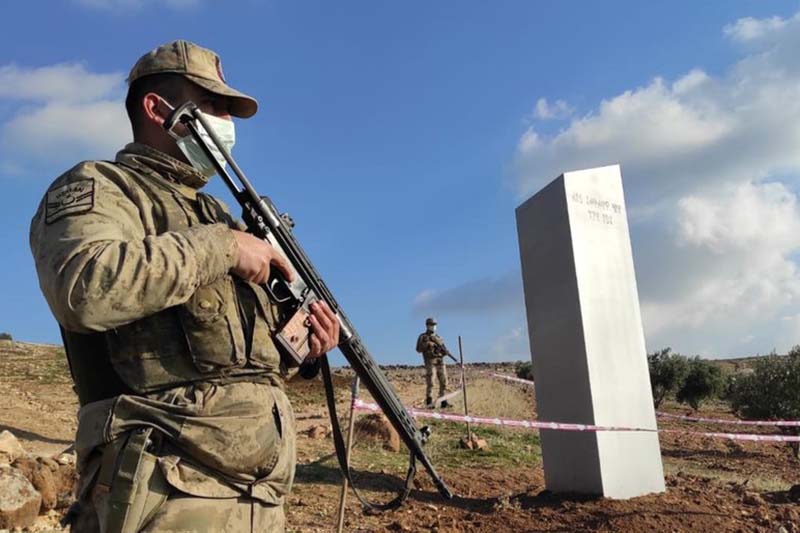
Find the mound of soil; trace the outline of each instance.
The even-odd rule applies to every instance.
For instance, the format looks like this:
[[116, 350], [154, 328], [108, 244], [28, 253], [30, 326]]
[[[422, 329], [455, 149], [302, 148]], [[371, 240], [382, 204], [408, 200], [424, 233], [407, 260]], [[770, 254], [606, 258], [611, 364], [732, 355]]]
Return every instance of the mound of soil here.
[[386, 450], [394, 452], [399, 452], [401, 447], [399, 435], [383, 414], [371, 413], [357, 419], [355, 425], [355, 440], [358, 442], [367, 442], [380, 445]]

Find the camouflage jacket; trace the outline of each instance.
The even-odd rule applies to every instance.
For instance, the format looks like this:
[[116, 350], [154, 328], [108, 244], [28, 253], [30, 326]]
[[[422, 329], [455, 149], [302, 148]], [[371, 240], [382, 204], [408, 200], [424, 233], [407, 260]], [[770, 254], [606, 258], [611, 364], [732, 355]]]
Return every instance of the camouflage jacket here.
[[220, 496], [221, 486], [254, 494], [265, 502], [275, 503], [290, 489], [294, 471], [294, 424], [290, 407], [280, 387], [280, 358], [271, 336], [279, 317], [262, 288], [233, 277], [230, 273], [239, 252], [231, 228], [241, 229], [222, 202], [198, 191], [208, 180], [186, 164], [146, 146], [132, 143], [118, 154], [115, 162], [87, 161], [74, 167], [52, 183], [31, 223], [30, 241], [42, 290], [61, 328], [81, 406], [76, 447], [84, 460], [93, 449], [140, 425], [157, 427], [182, 452], [161, 465], [175, 486], [193, 495]]
[[439, 335], [426, 331], [419, 335], [416, 346], [416, 350], [418, 353], [422, 353], [425, 358], [442, 358], [446, 355], [447, 349], [443, 340]]

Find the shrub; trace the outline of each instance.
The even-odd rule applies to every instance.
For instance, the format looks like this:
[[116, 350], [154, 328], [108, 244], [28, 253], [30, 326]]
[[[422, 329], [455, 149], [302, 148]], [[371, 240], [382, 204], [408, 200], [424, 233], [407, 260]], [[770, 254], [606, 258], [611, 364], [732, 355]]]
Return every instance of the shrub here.
[[687, 358], [681, 354], [671, 353], [671, 348], [668, 347], [657, 352], [648, 355], [648, 363], [654, 404], [657, 409], [669, 394], [676, 392], [682, 386], [689, 371], [689, 364]]
[[532, 362], [523, 362], [517, 367], [516, 372], [517, 377], [531, 381], [534, 381]]
[[800, 347], [795, 346], [786, 358], [772, 354], [758, 359], [754, 364], [752, 373], [737, 375], [730, 389], [729, 400], [734, 411], [744, 418], [755, 419], [800, 419]]
[[719, 396], [730, 404], [732, 396], [739, 380], [743, 375], [750, 371], [749, 369], [747, 370], [736, 370], [726, 376], [723, 391]]
[[[794, 346], [786, 358], [771, 354], [756, 360], [751, 373], [737, 375], [729, 387], [728, 399], [735, 413], [742, 418], [760, 420], [800, 420], [800, 346]], [[797, 428], [781, 427], [782, 432], [798, 435]], [[800, 457], [800, 448], [797, 443], [790, 443], [796, 457]]]
[[676, 399], [681, 403], [687, 403], [696, 411], [702, 402], [708, 399], [719, 397], [723, 392], [725, 388], [725, 378], [720, 367], [711, 361], [705, 360], [698, 357], [694, 357], [688, 361], [688, 371], [683, 383], [676, 393]]
[[13, 340], [11, 334], [6, 332], [2, 332], [1, 334], [0, 332], [0, 340], [9, 340], [9, 341]]

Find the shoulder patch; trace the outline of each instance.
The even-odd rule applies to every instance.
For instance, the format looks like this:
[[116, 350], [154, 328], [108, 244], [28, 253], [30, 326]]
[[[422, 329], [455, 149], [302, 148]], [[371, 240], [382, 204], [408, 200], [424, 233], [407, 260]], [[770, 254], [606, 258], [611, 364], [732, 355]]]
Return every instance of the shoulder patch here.
[[79, 214], [90, 211], [94, 207], [95, 195], [95, 186], [93, 178], [74, 181], [62, 186], [51, 189], [47, 193], [46, 201], [45, 220], [46, 224], [50, 224], [66, 216], [70, 215]]

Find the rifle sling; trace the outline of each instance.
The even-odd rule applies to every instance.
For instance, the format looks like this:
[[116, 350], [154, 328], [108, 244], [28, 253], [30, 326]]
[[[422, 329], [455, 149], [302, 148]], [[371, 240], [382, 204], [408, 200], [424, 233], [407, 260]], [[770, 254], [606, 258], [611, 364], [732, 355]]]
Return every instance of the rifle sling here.
[[416, 472], [416, 465], [414, 453], [410, 452], [409, 468], [406, 476], [405, 485], [391, 501], [384, 503], [370, 502], [356, 488], [353, 482], [346, 452], [346, 447], [336, 412], [335, 400], [330, 368], [326, 355], [320, 357], [322, 373], [328, 408], [331, 420], [332, 434], [337, 458], [343, 475], [347, 480], [356, 496], [366, 509], [376, 512], [382, 512], [396, 509], [406, 500], [413, 487], [413, 482]]

